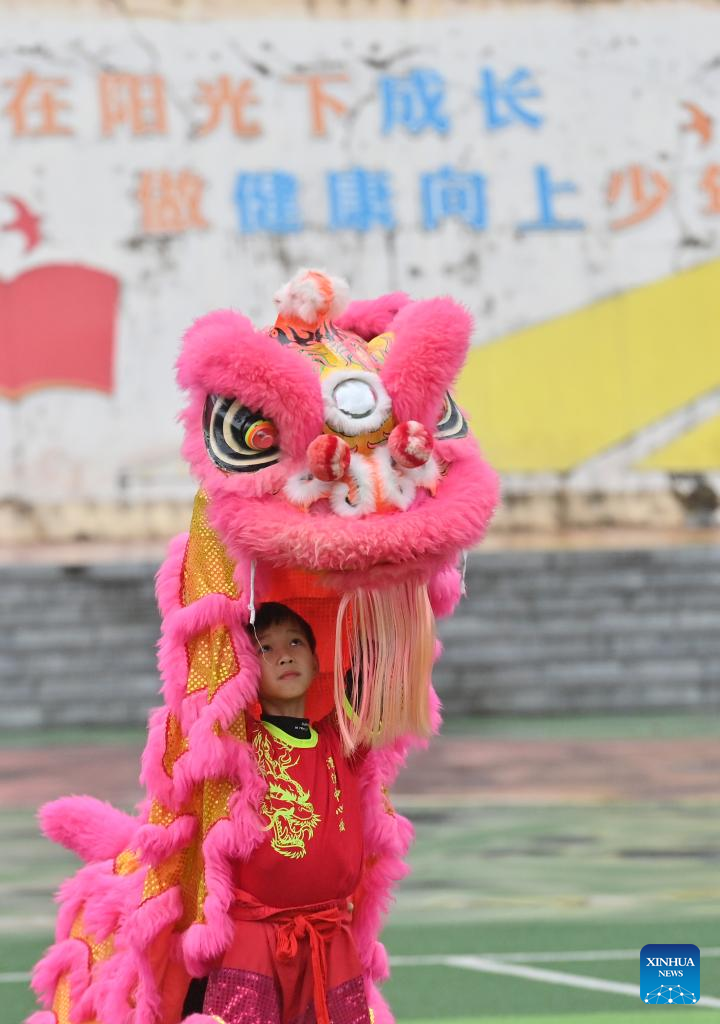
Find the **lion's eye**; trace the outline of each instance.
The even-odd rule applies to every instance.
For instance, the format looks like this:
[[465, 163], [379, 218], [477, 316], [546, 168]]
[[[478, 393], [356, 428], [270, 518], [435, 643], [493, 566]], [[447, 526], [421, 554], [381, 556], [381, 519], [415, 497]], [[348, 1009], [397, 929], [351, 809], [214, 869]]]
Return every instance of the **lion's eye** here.
[[236, 399], [213, 395], [206, 399], [203, 418], [203, 426], [207, 451], [214, 464], [226, 472], [253, 472], [277, 462], [280, 456], [278, 432], [273, 422], [258, 411], [251, 410]]
[[254, 419], [245, 430], [244, 440], [247, 448], [257, 451], [266, 451], [271, 448], [276, 447], [278, 439], [277, 431], [272, 421], [265, 419]]
[[439, 439], [453, 439], [465, 437], [468, 432], [468, 425], [462, 413], [448, 391], [445, 396], [445, 402], [442, 414], [436, 428], [435, 437]]

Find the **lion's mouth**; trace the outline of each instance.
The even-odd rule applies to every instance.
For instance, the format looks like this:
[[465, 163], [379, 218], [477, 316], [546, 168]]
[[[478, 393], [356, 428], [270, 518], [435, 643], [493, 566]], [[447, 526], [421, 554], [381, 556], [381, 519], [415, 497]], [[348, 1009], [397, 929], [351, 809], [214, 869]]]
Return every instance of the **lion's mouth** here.
[[[284, 493], [285, 482], [273, 497], [245, 498], [238, 496], [237, 504], [227, 506], [223, 527], [232, 553], [277, 568], [295, 567], [324, 575], [339, 592], [355, 586], [366, 586], [371, 579], [396, 582], [408, 578], [425, 579], [457, 551], [474, 543], [482, 535], [497, 500], [498, 482], [495, 473], [470, 450], [467, 458], [458, 458], [454, 451], [433, 453], [438, 482], [434, 494], [428, 487], [416, 485], [406, 509], [374, 502], [374, 513], [336, 515], [327, 496], [317, 498], [305, 506], [292, 503]], [[296, 465], [295, 473], [302, 474], [302, 467]]]
[[447, 467], [433, 454], [423, 466], [411, 468], [400, 466], [393, 460], [387, 447], [382, 446], [367, 454], [353, 453], [346, 472], [340, 480], [326, 481], [317, 479], [309, 470], [303, 470], [289, 477], [284, 487], [285, 498], [295, 507], [316, 514], [328, 513], [347, 518], [357, 518], [374, 514], [407, 511], [414, 503], [420, 493], [434, 495], [440, 479]]

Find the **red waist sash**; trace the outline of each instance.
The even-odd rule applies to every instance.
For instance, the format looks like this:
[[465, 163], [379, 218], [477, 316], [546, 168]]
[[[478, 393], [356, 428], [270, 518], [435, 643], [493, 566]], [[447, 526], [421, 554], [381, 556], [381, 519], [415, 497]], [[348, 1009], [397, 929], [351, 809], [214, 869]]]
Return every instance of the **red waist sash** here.
[[326, 945], [335, 933], [342, 927], [350, 924], [351, 918], [347, 899], [300, 907], [280, 908], [264, 905], [251, 894], [239, 889], [235, 889], [235, 900], [230, 909], [231, 918], [240, 921], [262, 921], [275, 925], [276, 953], [279, 961], [289, 961], [295, 958], [298, 952], [298, 942], [306, 937], [309, 943], [313, 980], [313, 998], [317, 1024], [330, 1024], [326, 998], [327, 982], [327, 968]]

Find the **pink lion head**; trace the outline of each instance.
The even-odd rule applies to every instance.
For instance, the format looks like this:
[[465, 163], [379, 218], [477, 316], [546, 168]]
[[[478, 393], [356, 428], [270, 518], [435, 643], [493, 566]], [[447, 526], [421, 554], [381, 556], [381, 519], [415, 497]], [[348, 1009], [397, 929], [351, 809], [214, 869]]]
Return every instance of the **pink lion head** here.
[[468, 312], [448, 297], [412, 302], [402, 292], [352, 304], [343, 312], [348, 285], [323, 273], [305, 269], [275, 295], [279, 318], [270, 330], [258, 330], [245, 316], [233, 311], [217, 311], [200, 318], [187, 332], [178, 365], [178, 382], [190, 395], [182, 417], [185, 429], [184, 452], [209, 499], [209, 516], [234, 558], [255, 559], [273, 568], [298, 568], [355, 584], [428, 577], [482, 537], [497, 500], [497, 478], [482, 457], [450, 392], [466, 355], [472, 326]]

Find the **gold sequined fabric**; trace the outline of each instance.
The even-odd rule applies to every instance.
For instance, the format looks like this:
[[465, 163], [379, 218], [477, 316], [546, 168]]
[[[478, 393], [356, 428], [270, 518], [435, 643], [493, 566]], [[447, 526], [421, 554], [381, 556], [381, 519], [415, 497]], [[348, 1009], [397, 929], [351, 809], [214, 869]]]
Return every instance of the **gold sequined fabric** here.
[[70, 1019], [71, 1000], [70, 997], [70, 981], [68, 973], [61, 976], [56, 988], [52, 1006], [52, 1009], [56, 1016], [57, 1024], [71, 1024]]
[[113, 870], [115, 874], [123, 876], [133, 873], [141, 866], [135, 851], [130, 850], [123, 851], [115, 858]]
[[[199, 823], [198, 832], [184, 849], [177, 851], [158, 865], [147, 867], [142, 898], [142, 904], [178, 886], [181, 892], [183, 911], [175, 929], [182, 931], [194, 923], [204, 923], [204, 905], [207, 893], [202, 845], [213, 825], [229, 815], [229, 802], [236, 785], [228, 780], [209, 779], [197, 786], [183, 807], [174, 812], [157, 800], [153, 801], [148, 820], [152, 824], [168, 828], [181, 814], [192, 814]], [[209, 499], [202, 490], [196, 497], [181, 577], [181, 602], [186, 606], [210, 594], [222, 594], [234, 600], [240, 595], [233, 577], [235, 566], [208, 520], [207, 514]], [[220, 622], [189, 638], [185, 645], [188, 663], [187, 694], [204, 693], [209, 703], [220, 688], [240, 670], [229, 629]], [[189, 750], [189, 741], [176, 714], [169, 713], [167, 721], [162, 765], [167, 775], [172, 778], [177, 761]], [[247, 738], [245, 716], [241, 712], [225, 731], [217, 722], [213, 728], [216, 735], [229, 735], [243, 742]]]
[[240, 712], [227, 729], [228, 730], [224, 730], [217, 721], [214, 726], [214, 731], [218, 736], [227, 735], [231, 736], [235, 739], [241, 741], [247, 740], [247, 732], [246, 717], [244, 712]]
[[165, 739], [165, 749], [162, 760], [164, 770], [168, 776], [172, 777], [175, 764], [181, 755], [187, 751], [189, 746], [188, 740], [183, 734], [179, 719], [171, 712], [167, 719]]
[[114, 953], [114, 938], [112, 934], [101, 940], [97, 939], [94, 934], [86, 930], [83, 921], [83, 915], [82, 910], [74, 921], [70, 931], [70, 938], [77, 939], [83, 942], [89, 950], [89, 965], [90, 970], [98, 962], [107, 960]]
[[183, 850], [173, 854], [156, 867], [152, 866], [149, 867], [145, 878], [141, 903], [145, 903], [149, 900], [158, 896], [174, 886], [180, 884], [182, 880], [184, 861], [187, 852]]
[[166, 807], [158, 800], [153, 800], [148, 818], [150, 824], [168, 827], [176, 820], [179, 815]]
[[165, 807], [157, 800], [153, 802], [149, 816], [149, 823], [168, 826], [182, 813], [190, 813], [200, 820], [201, 830], [185, 848], [173, 854], [159, 865], [149, 867], [145, 879], [142, 898], [142, 904], [160, 895], [176, 885], [181, 888], [183, 909], [181, 918], [176, 927], [181, 931], [193, 923], [204, 923], [204, 904], [207, 893], [202, 845], [213, 825], [229, 816], [229, 801], [236, 787], [232, 781], [225, 779], [209, 779], [197, 787], [188, 803], [177, 813]]
[[235, 789], [235, 783], [226, 779], [209, 779], [204, 784], [203, 815], [202, 819], [203, 839], [215, 823], [221, 819], [229, 817], [229, 800]]
[[234, 566], [218, 536], [209, 524], [207, 516], [208, 497], [201, 489], [196, 496], [191, 522], [190, 533], [182, 573], [182, 602], [185, 607], [194, 601], [211, 593], [222, 593], [233, 599], [238, 597], [238, 591], [233, 578]]
[[208, 702], [212, 699], [220, 687], [240, 670], [228, 630], [222, 625], [203, 632], [192, 638], [186, 645], [190, 665], [187, 682], [187, 693], [194, 693], [207, 688]]
[[204, 906], [207, 895], [207, 890], [204, 861], [199, 838], [195, 838], [186, 851], [183, 868], [183, 873], [180, 882], [183, 909], [181, 917], [175, 928], [180, 931], [184, 930], [194, 923], [205, 923]]

